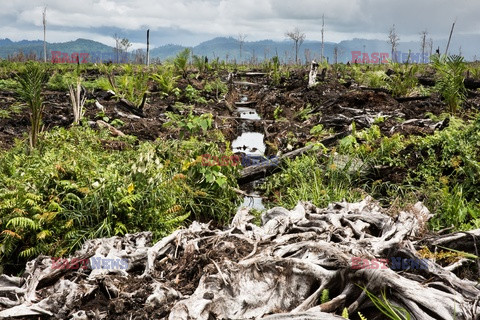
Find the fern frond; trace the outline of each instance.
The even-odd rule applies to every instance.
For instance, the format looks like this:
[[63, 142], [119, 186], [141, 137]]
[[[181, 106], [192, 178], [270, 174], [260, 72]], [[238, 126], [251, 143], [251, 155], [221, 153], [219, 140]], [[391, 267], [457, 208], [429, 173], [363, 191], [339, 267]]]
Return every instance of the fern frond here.
[[349, 319], [348, 309], [345, 307], [342, 312], [342, 317], [346, 319]]
[[38, 240], [42, 240], [44, 239], [52, 236], [52, 232], [49, 230], [43, 230], [39, 232], [36, 237], [37, 237]]
[[44, 212], [43, 214], [39, 215], [39, 222], [42, 223], [44, 221], [49, 222], [53, 221], [56, 216], [57, 216], [58, 212]]
[[114, 229], [114, 234], [117, 235], [123, 235], [127, 233], [128, 231], [127, 227], [122, 223], [120, 222], [116, 222]]
[[167, 226], [175, 226], [181, 223], [187, 219], [190, 215], [190, 212], [189, 212], [185, 214], [180, 216], [175, 217], [171, 219], [165, 221], [164, 224]]
[[140, 194], [129, 194], [127, 195], [121, 199], [119, 203], [124, 205], [131, 206], [129, 207], [133, 206], [133, 204], [141, 200], [142, 199], [142, 195]]
[[13, 211], [14, 213], [23, 215], [27, 215], [28, 213], [28, 212], [22, 209], [18, 208], [14, 208]]
[[19, 256], [23, 258], [30, 258], [35, 257], [42, 253], [44, 250], [43, 246], [41, 245], [37, 245], [37, 246], [25, 249], [19, 253]]
[[363, 316], [359, 311], [358, 314], [361, 320], [367, 320], [367, 318]]
[[15, 228], [19, 228], [35, 230], [39, 229], [39, 227], [38, 223], [29, 218], [23, 217], [15, 217], [11, 219], [10, 219], [7, 224], [6, 226], [7, 228], [11, 226]]
[[9, 230], [3, 230], [1, 233], [13, 238], [22, 239], [22, 237], [20, 235], [13, 231]]
[[181, 205], [174, 205], [165, 212], [168, 215], [174, 214], [182, 210], [183, 209]]
[[71, 228], [73, 225], [73, 219], [68, 220], [65, 224], [64, 227], [67, 229]]

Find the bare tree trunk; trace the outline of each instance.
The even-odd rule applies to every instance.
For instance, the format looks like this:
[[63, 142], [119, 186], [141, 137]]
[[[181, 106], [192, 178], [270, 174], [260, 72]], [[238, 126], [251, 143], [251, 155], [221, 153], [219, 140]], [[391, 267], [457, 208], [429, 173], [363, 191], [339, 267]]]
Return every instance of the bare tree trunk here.
[[242, 63], [242, 51], [245, 41], [245, 40], [247, 36], [246, 34], [239, 33], [238, 37], [239, 47], [240, 59], [240, 63]]
[[324, 53], [324, 15], [322, 15], [322, 28], [321, 33], [322, 37], [321, 54], [321, 58], [320, 62], [323, 63]]
[[47, 61], [46, 46], [46, 7], [44, 7], [43, 14], [43, 20], [44, 38], [43, 44], [44, 54], [43, 52], [44, 58], [44, 63], [48, 62]]
[[394, 24], [393, 26], [390, 30], [389, 35], [389, 40], [388, 42], [390, 43], [392, 50], [391, 55], [392, 53], [392, 59], [394, 62], [398, 62], [395, 54], [398, 43], [398, 42], [400, 39], [396, 33], [395, 26]]
[[448, 51], [450, 43], [454, 28], [455, 24], [455, 21], [452, 25], [452, 27], [450, 33], [449, 38], [446, 49], [445, 54], [446, 56], [448, 53]]
[[149, 54], [149, 28], [147, 31], [147, 52], [146, 61], [146, 65], [149, 66], [150, 57]]
[[422, 54], [422, 63], [425, 63], [425, 51], [427, 43], [426, 42], [426, 37], [428, 33], [425, 29], [424, 31], [421, 32], [422, 40], [421, 44]]

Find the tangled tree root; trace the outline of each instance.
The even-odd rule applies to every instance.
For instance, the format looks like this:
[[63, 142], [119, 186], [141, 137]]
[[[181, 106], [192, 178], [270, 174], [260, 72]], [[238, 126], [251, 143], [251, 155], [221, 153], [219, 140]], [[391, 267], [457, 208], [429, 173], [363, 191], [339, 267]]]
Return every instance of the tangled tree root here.
[[[322, 210], [308, 203], [300, 203], [291, 211], [281, 208], [274, 208], [262, 214], [262, 227], [254, 225], [247, 209], [239, 210], [228, 230], [212, 230], [208, 224], [193, 223], [188, 229], [178, 230], [150, 247], [151, 236], [150, 232], [89, 241], [74, 255], [80, 258], [99, 257], [128, 260], [127, 270], [88, 269], [84, 270], [52, 269], [51, 257], [40, 257], [28, 263], [25, 274], [20, 278], [0, 275], [0, 317], [48, 316], [61, 319], [185, 319], [343, 319], [340, 315], [345, 307], [352, 318], [359, 312], [370, 319], [385, 319], [360, 287], [364, 286], [372, 293], [378, 296], [384, 291], [389, 302], [408, 311], [412, 319], [427, 320], [480, 319], [480, 290], [477, 282], [461, 279], [451, 271], [462, 265], [441, 266], [432, 260], [427, 260], [428, 269], [411, 269], [399, 271], [389, 269], [353, 269], [351, 263], [352, 256], [370, 259], [392, 257], [421, 258], [416, 250], [423, 244], [433, 249], [437, 244], [475, 253], [475, 242], [480, 230], [414, 241], [425, 231], [425, 223], [431, 216], [421, 202], [393, 219], [369, 197], [358, 203], [335, 203]], [[322, 302], [321, 295], [328, 290], [330, 300]], [[463, 243], [465, 247], [454, 246]]]

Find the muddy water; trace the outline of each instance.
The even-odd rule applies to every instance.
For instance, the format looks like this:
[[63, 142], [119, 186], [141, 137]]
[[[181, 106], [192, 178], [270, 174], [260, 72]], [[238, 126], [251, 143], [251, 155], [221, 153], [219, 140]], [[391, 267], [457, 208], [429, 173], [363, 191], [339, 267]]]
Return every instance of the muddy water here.
[[[232, 151], [235, 153], [240, 152], [245, 154], [245, 156], [263, 156], [265, 152], [266, 148], [264, 141], [264, 133], [246, 131], [241, 133], [242, 134], [232, 141]], [[262, 181], [256, 181], [247, 185], [241, 186], [242, 190], [246, 191], [250, 195], [245, 197], [242, 206], [258, 210], [264, 210], [265, 208], [263, 204], [261, 195], [253, 189]], [[236, 111], [237, 111], [241, 119], [252, 120], [259, 120], [261, 119], [255, 109], [246, 107], [238, 107]], [[248, 98], [244, 95], [240, 102], [247, 102]]]
[[255, 109], [246, 107], [239, 107], [238, 106], [237, 111], [239, 114], [240, 118], [244, 119], [255, 120], [259, 120], [261, 119]]
[[232, 142], [232, 150], [234, 153], [238, 152], [242, 152], [248, 155], [264, 155], [266, 147], [264, 141], [264, 134], [256, 132], [244, 132]]

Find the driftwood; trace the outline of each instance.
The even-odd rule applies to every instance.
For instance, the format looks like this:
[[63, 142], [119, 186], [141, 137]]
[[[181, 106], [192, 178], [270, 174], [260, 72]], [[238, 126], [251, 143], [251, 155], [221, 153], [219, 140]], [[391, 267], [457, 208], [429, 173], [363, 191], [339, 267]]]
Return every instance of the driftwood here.
[[[280, 170], [280, 165], [287, 159], [292, 159], [312, 149], [314, 145], [310, 145], [284, 154], [276, 158], [275, 157], [275, 161], [266, 161], [259, 164], [247, 167], [242, 170], [237, 180], [239, 184], [242, 184], [257, 180], [268, 176]], [[324, 139], [320, 142], [325, 146], [329, 146], [352, 132], [347, 130]]]
[[125, 136], [125, 134], [111, 125], [102, 120], [98, 120], [97, 119], [96, 124], [99, 128], [105, 128], [109, 129], [109, 130], [113, 136]]
[[[50, 258], [40, 257], [28, 263], [23, 277], [0, 276], [0, 317], [9, 318], [33, 315], [57, 319], [169, 319], [174, 320], [201, 319], [298, 319], [338, 319], [346, 307], [352, 319], [359, 311], [368, 319], [385, 319], [374, 306], [359, 286], [366, 286], [369, 291], [378, 296], [384, 291], [390, 303], [406, 309], [412, 319], [423, 320], [479, 319], [480, 311], [479, 301], [480, 291], [476, 281], [461, 279], [447, 268], [428, 260], [424, 269], [392, 270], [393, 266], [373, 269], [353, 269], [352, 258], [359, 257], [368, 259], [397, 257], [410, 258], [421, 258], [416, 250], [422, 246], [453, 245], [457, 242], [470, 243], [480, 235], [480, 230], [417, 240], [423, 233], [426, 222], [432, 216], [420, 202], [406, 211], [401, 211], [394, 220], [371, 197], [357, 203], [335, 202], [323, 210], [307, 202], [299, 202], [293, 211], [278, 207], [262, 213], [260, 227], [251, 223], [252, 217], [246, 207], [239, 210], [226, 230], [213, 229], [209, 225], [195, 222], [187, 229], [178, 230], [151, 246], [151, 234], [147, 232], [119, 237], [87, 241], [75, 256], [80, 257], [97, 256], [128, 259], [128, 267], [124, 270], [96, 269], [53, 271]], [[329, 301], [321, 304], [320, 297], [324, 289], [329, 289]], [[90, 307], [98, 300], [107, 301], [94, 308]], [[461, 249], [474, 254], [472, 245]]]

